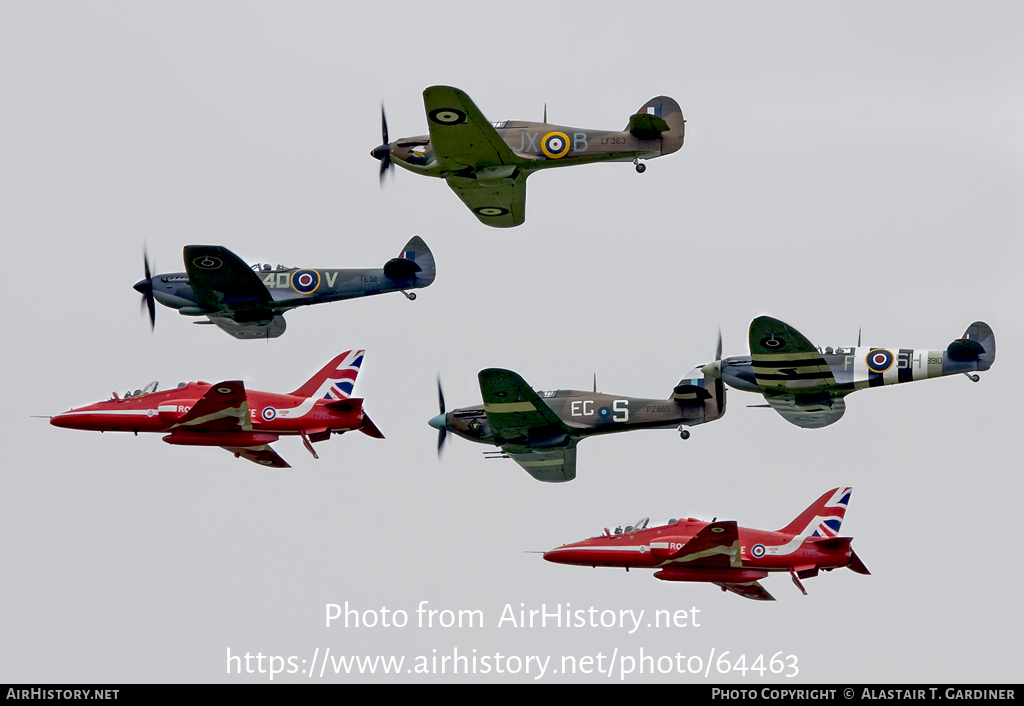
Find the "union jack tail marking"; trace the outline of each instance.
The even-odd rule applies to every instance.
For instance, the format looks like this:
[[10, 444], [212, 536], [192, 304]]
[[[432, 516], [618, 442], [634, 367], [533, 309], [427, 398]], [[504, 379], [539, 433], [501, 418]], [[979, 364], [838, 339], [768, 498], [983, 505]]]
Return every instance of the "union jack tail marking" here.
[[298, 389], [291, 394], [296, 397], [338, 400], [346, 399], [351, 396], [364, 356], [365, 350], [351, 350], [338, 355]]
[[829, 538], [838, 536], [852, 493], [852, 487], [841, 487], [829, 491], [824, 494], [788, 525], [779, 531], [780, 533], [806, 537], [822, 537]]

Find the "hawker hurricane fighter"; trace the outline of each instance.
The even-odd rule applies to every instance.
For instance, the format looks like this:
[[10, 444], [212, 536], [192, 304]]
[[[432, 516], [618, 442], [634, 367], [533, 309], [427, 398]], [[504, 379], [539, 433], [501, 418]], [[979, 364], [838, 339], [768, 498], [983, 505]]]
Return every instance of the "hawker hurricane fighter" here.
[[407, 290], [426, 287], [435, 280], [435, 265], [432, 253], [419, 236], [414, 236], [405, 246], [399, 256], [388, 261], [381, 268], [359, 269], [304, 269], [266, 264], [250, 266], [225, 247], [192, 244], [184, 248], [185, 272], [151, 276], [148, 258], [145, 259], [145, 278], [134, 285], [148, 308], [151, 325], [155, 327], [155, 301], [177, 310], [185, 316], [206, 316], [207, 320], [193, 322], [200, 324], [214, 324], [238, 339], [276, 338], [285, 332], [284, 313], [298, 307], [397, 291], [403, 292], [408, 299], [415, 300], [416, 294]]
[[750, 355], [729, 357], [709, 363], [700, 369], [707, 376], [724, 381], [733, 388], [762, 394], [767, 404], [792, 424], [806, 428], [824, 427], [838, 421], [845, 411], [844, 397], [857, 390], [951, 375], [963, 374], [976, 383], [980, 379], [976, 372], [988, 370], [994, 362], [996, 351], [994, 334], [989, 326], [981, 321], [971, 324], [961, 338], [954, 340], [944, 350], [894, 349], [861, 346], [816, 348], [806, 337], [785, 323], [766, 315], [752, 320], [749, 331]]
[[364, 350], [341, 353], [293, 393], [280, 394], [246, 390], [241, 381], [224, 381], [212, 385], [205, 382], [180, 383], [175, 389], [160, 392], [155, 381], [144, 388], [118, 396], [115, 392], [111, 400], [71, 410], [52, 417], [49, 422], [54, 426], [81, 430], [164, 433], [163, 441], [170, 444], [189, 446], [219, 446], [235, 455], [263, 465], [278, 468], [290, 467], [269, 445], [283, 435], [298, 435], [314, 458], [318, 457], [311, 444], [326, 441], [331, 435], [356, 430], [375, 438], [384, 437], [363, 410], [362, 400], [351, 395], [363, 358]]
[[656, 569], [655, 578], [666, 581], [708, 582], [746, 598], [768, 601], [776, 600], [758, 583], [771, 572], [788, 572], [796, 586], [806, 595], [801, 579], [817, 576], [819, 571], [847, 567], [860, 574], [870, 573], [851, 547], [852, 539], [838, 536], [853, 489], [848, 487], [828, 491], [787, 526], [775, 532], [738, 527], [735, 521], [683, 519], [654, 520], [644, 517], [631, 525], [605, 529], [601, 535], [544, 552], [544, 559], [560, 564]]
[[547, 123], [546, 108], [543, 122], [505, 120], [491, 124], [463, 91], [448, 86], [433, 86], [424, 91], [423, 96], [428, 122], [429, 135], [389, 141], [387, 125], [382, 108], [382, 144], [371, 151], [371, 155], [380, 161], [380, 179], [394, 163], [416, 173], [443, 178], [483, 224], [496, 227], [513, 227], [525, 222], [526, 179], [534, 170], [596, 162], [618, 161], [633, 162], [638, 173], [647, 169], [641, 161], [672, 153], [681, 148], [684, 138], [684, 119], [679, 105], [671, 98], [661, 96], [651, 99], [629, 118], [626, 128], [621, 131], [588, 130]]
[[489, 458], [511, 458], [537, 480], [548, 482], [572, 481], [576, 474], [576, 444], [585, 437], [637, 429], [677, 428], [684, 440], [691, 434], [684, 427], [714, 421], [725, 413], [725, 388], [721, 381], [707, 378], [695, 369], [675, 387], [668, 399], [645, 399], [607, 395], [593, 391], [560, 390], [535, 392], [517, 373], [502, 369], [484, 369], [478, 376], [484, 405], [446, 412], [443, 395], [438, 385], [440, 413], [429, 421], [429, 425], [439, 430], [438, 447], [439, 456], [448, 431], [472, 441], [501, 447], [501, 451], [485, 453]]

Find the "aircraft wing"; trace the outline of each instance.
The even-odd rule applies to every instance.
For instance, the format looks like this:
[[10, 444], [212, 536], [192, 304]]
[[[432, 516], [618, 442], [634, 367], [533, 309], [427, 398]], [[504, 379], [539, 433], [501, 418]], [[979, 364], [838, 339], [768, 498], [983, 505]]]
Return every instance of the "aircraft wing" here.
[[711, 522], [702, 529], [678, 551], [670, 557], [671, 562], [689, 567], [716, 568], [726, 568], [740, 565], [740, 546], [736, 521]]
[[517, 172], [513, 177], [489, 182], [467, 177], [451, 175], [446, 178], [448, 185], [483, 224], [493, 227], [512, 227], [522, 224], [525, 220], [526, 190], [526, 179], [529, 172]]
[[816, 393], [803, 395], [785, 394], [766, 394], [764, 396], [769, 405], [787, 421], [802, 428], [819, 428], [827, 426], [839, 420], [845, 412], [845, 403], [843, 397], [822, 393]]
[[250, 412], [243, 383], [239, 381], [224, 381], [211, 386], [189, 411], [176, 422], [175, 428], [189, 428], [207, 431], [252, 431]]
[[537, 480], [545, 482], [561, 482], [573, 480], [576, 474], [576, 442], [571, 442], [564, 447], [527, 449], [521, 452], [517, 446], [515, 451], [503, 448], [504, 453], [512, 459]]
[[468, 96], [461, 90], [445, 86], [433, 86], [424, 90], [423, 96], [431, 143], [436, 159], [445, 170], [458, 171], [464, 169], [476, 170], [482, 168], [516, 164], [520, 161]]
[[267, 467], [280, 468], [290, 468], [291, 466], [268, 445], [264, 445], [257, 447], [221, 447], [238, 457], [241, 457]]
[[486, 369], [477, 374], [486, 413], [491, 427], [499, 438], [517, 444], [524, 444], [565, 434], [567, 430], [557, 415], [517, 373], [503, 369]]
[[774, 597], [764, 589], [758, 581], [743, 583], [724, 583], [714, 582], [714, 585], [718, 586], [725, 590], [730, 591], [738, 595], [755, 600], [768, 601], [775, 601]]
[[228, 316], [222, 316], [208, 315], [209, 321], [234, 337], [240, 339], [248, 339], [275, 338], [280, 336], [286, 331], [286, 323], [284, 317], [279, 314], [273, 314], [272, 318], [253, 321], [238, 321]]
[[189, 245], [184, 247], [184, 261], [190, 284], [201, 306], [211, 311], [249, 311], [256, 312], [268, 310], [272, 297], [258, 275], [234, 253], [221, 246]]
[[805, 391], [836, 387], [836, 382], [830, 368], [819, 352], [807, 338], [783, 322], [768, 316], [761, 316], [752, 320], [749, 331], [749, 343], [756, 384], [765, 390]]

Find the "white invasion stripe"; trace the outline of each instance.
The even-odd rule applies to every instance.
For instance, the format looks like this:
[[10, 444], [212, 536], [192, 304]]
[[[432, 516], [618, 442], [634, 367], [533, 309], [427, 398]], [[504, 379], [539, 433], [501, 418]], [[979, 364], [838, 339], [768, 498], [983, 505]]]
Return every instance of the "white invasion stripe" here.
[[929, 352], [925, 350], [913, 349], [910, 359], [911, 368], [913, 381], [925, 379], [929, 376], [927, 366]]
[[869, 372], [866, 363], [866, 356], [869, 350], [869, 348], [859, 347], [855, 349], [853, 365], [853, 379], [856, 389], [860, 389], [867, 386], [866, 384], [868, 380]]

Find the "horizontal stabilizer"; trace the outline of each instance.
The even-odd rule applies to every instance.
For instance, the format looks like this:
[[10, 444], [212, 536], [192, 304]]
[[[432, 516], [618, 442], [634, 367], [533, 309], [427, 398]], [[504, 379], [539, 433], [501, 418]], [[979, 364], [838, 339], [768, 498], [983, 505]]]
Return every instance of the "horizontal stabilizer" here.
[[386, 277], [393, 279], [410, 279], [423, 269], [416, 262], [403, 258], [393, 258], [384, 265], [383, 270]]
[[685, 383], [677, 386], [673, 389], [673, 393], [671, 399], [678, 401], [691, 402], [698, 402], [712, 398], [712, 394], [702, 386]]
[[860, 559], [855, 552], [851, 552], [851, 561], [848, 566], [854, 572], [866, 575], [870, 575], [870, 572], [865, 565]]
[[376, 426], [364, 411], [362, 424], [359, 431], [373, 438], [383, 439], [385, 438], [381, 431]]
[[644, 113], [639, 113], [631, 116], [629, 122], [629, 132], [640, 140], [658, 139], [663, 132], [667, 132], [670, 128], [667, 122], [662, 118], [656, 115]]

